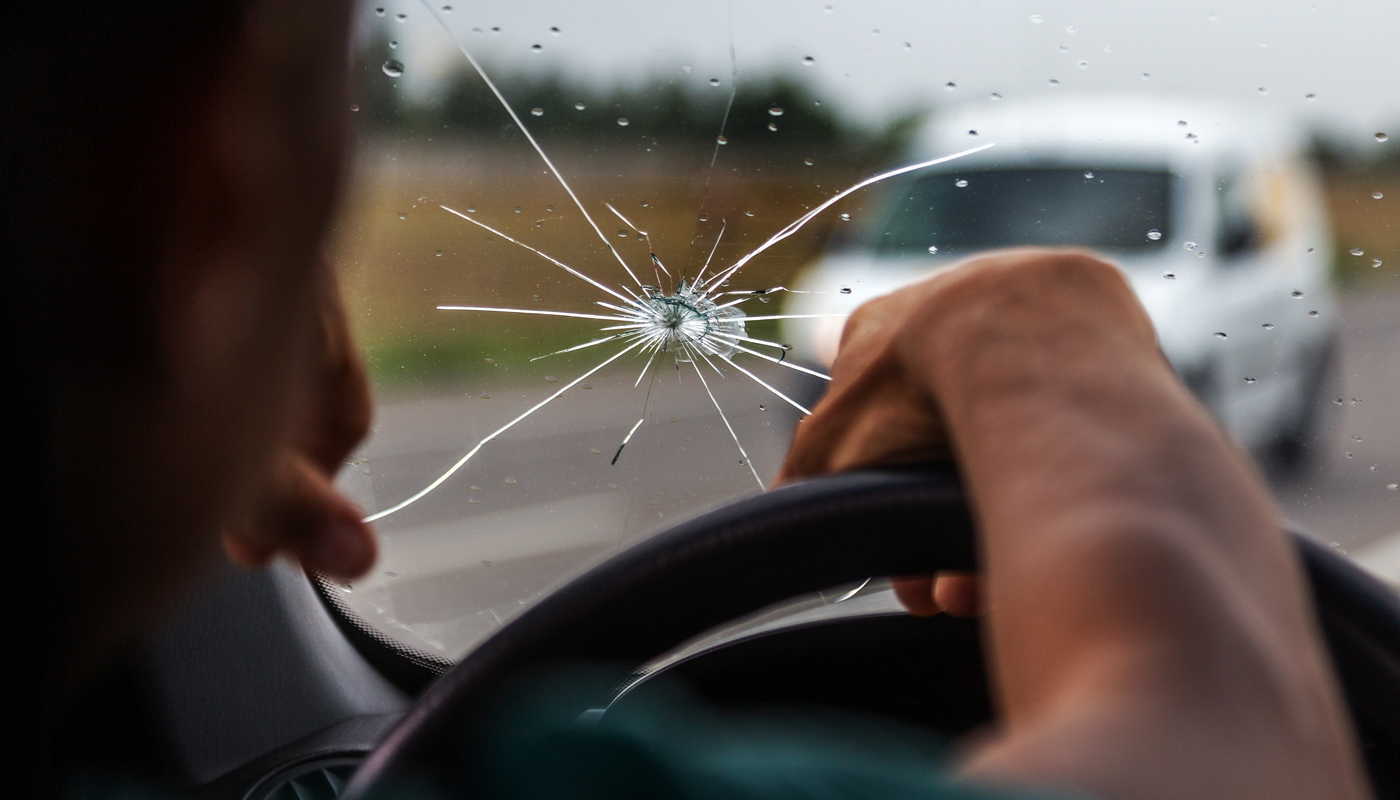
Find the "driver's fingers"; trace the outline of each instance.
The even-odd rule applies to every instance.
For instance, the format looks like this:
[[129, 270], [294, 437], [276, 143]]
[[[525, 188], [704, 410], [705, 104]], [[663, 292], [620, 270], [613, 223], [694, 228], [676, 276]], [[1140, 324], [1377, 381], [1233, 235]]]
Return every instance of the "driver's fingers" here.
[[956, 572], [941, 572], [934, 575], [899, 577], [892, 580], [895, 595], [913, 616], [931, 616], [941, 612], [957, 617], [972, 617], [981, 614], [980, 588], [978, 578], [973, 574]]
[[263, 566], [279, 552], [288, 552], [297, 556], [305, 568], [318, 570], [337, 578], [357, 577], [370, 569], [377, 557], [377, 546], [371, 528], [361, 521], [361, 511], [335, 489], [326, 473], [304, 457], [288, 453], [279, 461], [275, 475], [257, 512], [242, 523], [227, 529], [223, 537], [226, 550], [234, 562], [249, 566]]

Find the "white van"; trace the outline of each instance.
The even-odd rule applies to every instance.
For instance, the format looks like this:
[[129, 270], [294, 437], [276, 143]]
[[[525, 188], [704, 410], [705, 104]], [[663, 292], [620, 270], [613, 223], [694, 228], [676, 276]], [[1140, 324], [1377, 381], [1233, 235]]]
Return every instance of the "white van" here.
[[[846, 313], [871, 298], [916, 281], [977, 251], [1022, 244], [1090, 247], [1120, 264], [1157, 326], [1163, 350], [1185, 379], [1242, 444], [1257, 451], [1276, 446], [1286, 459], [1301, 456], [1325, 404], [1336, 323], [1328, 263], [1332, 249], [1320, 182], [1305, 155], [1306, 140], [1300, 128], [1275, 119], [1216, 106], [1142, 98], [1071, 97], [1013, 104], [995, 99], [941, 113], [918, 133], [904, 160], [917, 161], [995, 141], [995, 148], [913, 174], [879, 188], [821, 258], [803, 270], [793, 288], [813, 293], [788, 295], [786, 314]], [[828, 365], [835, 354], [843, 319], [788, 321], [784, 333], [798, 355]]]

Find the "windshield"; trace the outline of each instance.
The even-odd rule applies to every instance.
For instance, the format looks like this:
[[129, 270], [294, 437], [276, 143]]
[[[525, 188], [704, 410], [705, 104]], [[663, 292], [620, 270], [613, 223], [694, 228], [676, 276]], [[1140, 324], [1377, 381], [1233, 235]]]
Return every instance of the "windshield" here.
[[1119, 261], [1156, 326], [1164, 357], [1273, 482], [1285, 515], [1374, 565], [1400, 523], [1399, 326], [1394, 325], [1400, 245], [1391, 204], [1400, 201], [1400, 143], [1385, 131], [1400, 120], [1400, 90], [1383, 80], [1400, 7], [1382, 2], [1204, 6], [1108, 3], [976, 6], [914, 2], [493, 3], [377, 2], [357, 7], [353, 85], [345, 106], [355, 143], [330, 251], [375, 388], [374, 432], [337, 480], [377, 525], [383, 558], [366, 579], [339, 587], [346, 604], [387, 637], [446, 658], [458, 658], [557, 583], [691, 513], [771, 487], [796, 423], [822, 398], [845, 318], [864, 301], [932, 274], [983, 248], [1036, 244], [1092, 247]]
[[1171, 176], [1165, 172], [1132, 171], [1082, 168], [1003, 170], [929, 175], [914, 180], [894, 201], [887, 216], [872, 234], [878, 251], [889, 254], [941, 252], [949, 254], [965, 254], [991, 248], [1034, 245], [1081, 246], [1116, 252], [1156, 251], [1168, 246], [1170, 238]]

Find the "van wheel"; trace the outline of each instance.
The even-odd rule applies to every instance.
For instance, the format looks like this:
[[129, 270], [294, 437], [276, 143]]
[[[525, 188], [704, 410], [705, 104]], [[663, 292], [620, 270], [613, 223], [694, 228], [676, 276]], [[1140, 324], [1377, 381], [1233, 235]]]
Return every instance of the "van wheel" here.
[[1284, 476], [1295, 476], [1316, 464], [1324, 443], [1325, 423], [1340, 386], [1340, 360], [1334, 340], [1329, 340], [1317, 353], [1310, 368], [1304, 373], [1300, 401], [1293, 419], [1279, 430], [1263, 459], [1267, 468]]

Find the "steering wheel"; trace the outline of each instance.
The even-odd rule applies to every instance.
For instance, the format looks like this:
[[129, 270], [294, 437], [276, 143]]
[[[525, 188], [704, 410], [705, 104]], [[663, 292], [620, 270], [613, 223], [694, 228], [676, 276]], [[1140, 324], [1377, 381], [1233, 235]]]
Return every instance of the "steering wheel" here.
[[[615, 556], [554, 592], [517, 617], [432, 684], [362, 765], [342, 795], [350, 800], [363, 800], [398, 776], [412, 774], [417, 784], [443, 774], [461, 757], [461, 729], [512, 679], [525, 670], [554, 663], [596, 662], [637, 666], [704, 631], [773, 603], [869, 576], [911, 574], [976, 568], [976, 548], [971, 519], [956, 475], [946, 470], [867, 471], [813, 479], [748, 498], [680, 523]], [[1321, 625], [1344, 690], [1378, 797], [1400, 797], [1400, 596], [1341, 556], [1301, 534], [1291, 533], [1306, 570]], [[953, 653], [951, 658], [981, 658], [977, 652]], [[614, 687], [610, 683], [597, 687], [601, 699]]]

